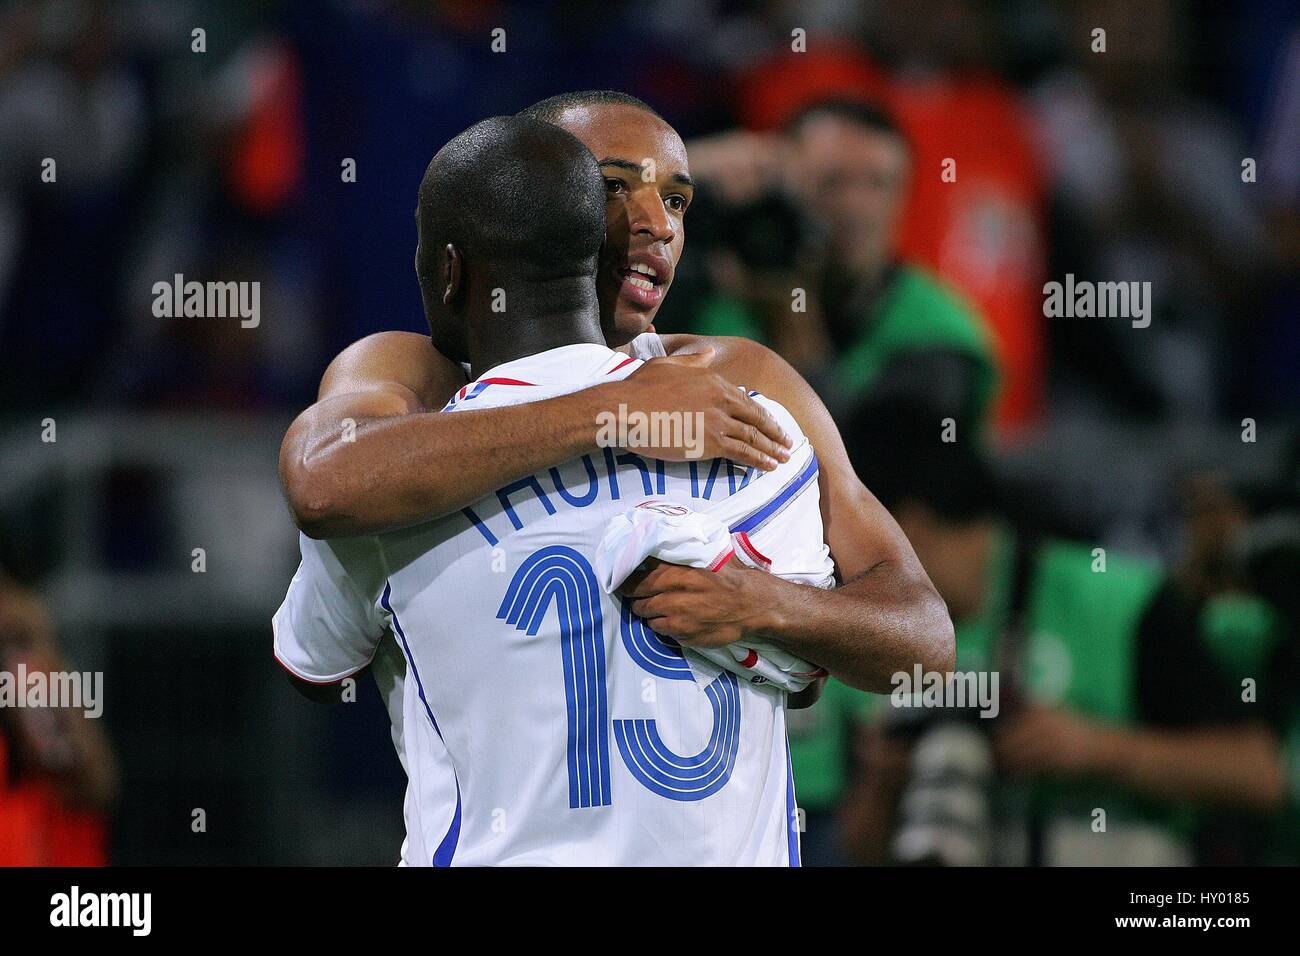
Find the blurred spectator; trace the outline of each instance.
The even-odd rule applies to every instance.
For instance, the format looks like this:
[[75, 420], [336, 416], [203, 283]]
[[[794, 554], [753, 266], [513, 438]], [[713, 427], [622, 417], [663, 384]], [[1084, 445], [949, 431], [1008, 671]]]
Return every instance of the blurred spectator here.
[[893, 242], [908, 185], [911, 156], [902, 132], [882, 110], [868, 104], [831, 99], [812, 105], [795, 117], [785, 135], [734, 133], [690, 145], [693, 174], [718, 193], [718, 208], [695, 210], [697, 235], [702, 219], [717, 291], [694, 318], [691, 329], [706, 334], [744, 335], [768, 342], [809, 378], [834, 414], [901, 396], [925, 406], [936, 429], [948, 416], [975, 434], [981, 432], [994, 394], [996, 375], [992, 346], [977, 315], [925, 268], [898, 260]]
[[123, 231], [143, 155], [148, 120], [143, 86], [124, 53], [110, 3], [15, 4], [0, 12], [0, 350], [7, 355], [5, 374], [0, 375], [0, 399], [8, 406], [50, 405], [86, 388], [93, 379], [94, 360], [120, 330], [116, 281], [123, 267]]
[[[1153, 295], [1151, 327], [1135, 331], [1121, 323], [1061, 320], [1051, 324], [1055, 401], [1068, 413], [1206, 419], [1224, 411], [1230, 344], [1255, 324], [1256, 291], [1269, 263], [1261, 221], [1241, 166], [1246, 153], [1240, 130], [1211, 103], [1188, 95], [1190, 8], [1171, 0], [1136, 5], [1110, 0], [1093, 0], [1067, 7], [1065, 62], [1035, 85], [1033, 99], [1051, 171], [1054, 199], [1053, 278], [1069, 273], [1106, 281], [1150, 281]], [[1107, 32], [1105, 52], [1092, 50], [1091, 33], [1101, 27]]]
[[1266, 821], [1242, 815], [1211, 820], [1201, 835], [1201, 853], [1206, 862], [1226, 864], [1271, 863], [1293, 865], [1300, 857], [1300, 597], [1294, 585], [1300, 578], [1300, 441], [1297, 437], [1277, 473], [1247, 485], [1231, 482], [1220, 474], [1199, 473], [1183, 485], [1187, 547], [1175, 573], [1182, 590], [1204, 604], [1202, 634], [1213, 660], [1234, 686], [1253, 695], [1262, 714], [1280, 737], [1286, 765], [1287, 807], [1285, 813]]
[[[1295, 414], [1300, 410], [1300, 323], [1294, 320], [1300, 312], [1300, 164], [1295, 161], [1300, 152], [1300, 17], [1292, 9], [1290, 26], [1279, 31], [1267, 16], [1255, 16], [1248, 27], [1266, 43], [1275, 44], [1275, 55], [1262, 57], [1249, 65], [1267, 78], [1267, 101], [1257, 137], [1259, 187], [1266, 197], [1262, 205], [1267, 218], [1272, 274], [1260, 297], [1260, 314], [1252, 324], [1247, 316], [1243, 346], [1237, 355], [1235, 408], [1247, 413], [1260, 407]], [[1243, 59], [1258, 51], [1247, 46]]]
[[[98, 722], [77, 709], [46, 707], [35, 709], [0, 707], [0, 866], [97, 866], [107, 864], [106, 813], [116, 798], [117, 772], [112, 752]], [[60, 653], [48, 612], [36, 596], [0, 575], [0, 671], [17, 676], [21, 664], [26, 674], [66, 672], [67, 666]]]
[[873, 5], [865, 31], [876, 57], [837, 36], [810, 36], [806, 51], [786, 51], [747, 69], [739, 85], [740, 120], [751, 129], [765, 130], [785, 124], [807, 106], [831, 96], [881, 101], [897, 117], [911, 147], [912, 175], [897, 242], [899, 256], [932, 269], [972, 301], [990, 328], [1003, 377], [994, 418], [1008, 432], [1034, 422], [1041, 412], [1044, 372], [1042, 285], [1046, 262], [1044, 227], [1046, 189], [1031, 115], [1019, 92], [1001, 74], [1009, 46], [999, 32], [999, 6], [978, 0], [923, 0], [917, 3]]

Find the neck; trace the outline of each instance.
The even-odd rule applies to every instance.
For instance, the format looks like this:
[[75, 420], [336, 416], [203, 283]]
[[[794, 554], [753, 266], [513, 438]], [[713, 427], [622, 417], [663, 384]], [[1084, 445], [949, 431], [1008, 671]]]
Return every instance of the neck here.
[[481, 318], [471, 323], [467, 345], [473, 378], [492, 367], [552, 349], [575, 344], [605, 344], [595, 287], [590, 277], [584, 276], [513, 285], [503, 283], [494, 287], [504, 290], [504, 311], [493, 311], [493, 296], [471, 297], [470, 314]]

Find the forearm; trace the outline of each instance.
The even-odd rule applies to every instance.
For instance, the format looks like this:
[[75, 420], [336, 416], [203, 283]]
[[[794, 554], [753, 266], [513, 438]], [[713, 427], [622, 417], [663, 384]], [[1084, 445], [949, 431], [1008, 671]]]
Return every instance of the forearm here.
[[430, 414], [425, 409], [438, 408], [464, 383], [461, 369], [429, 349], [419, 337], [390, 335], [386, 338], [368, 337], [338, 356], [323, 380], [319, 401], [301, 414], [289, 428], [281, 448], [280, 475], [297, 525], [312, 537], [332, 537], [381, 532], [433, 520], [464, 507], [505, 484], [595, 449], [608, 412], [641, 416], [652, 422], [657, 414], [691, 414], [703, 430], [688, 447], [679, 437], [637, 446], [638, 453], [672, 461], [719, 457], [770, 471], [787, 453], [788, 441], [772, 415], [721, 376], [705, 368], [713, 351], [649, 360], [624, 379], [606, 382], [577, 392], [524, 405]]
[[342, 420], [295, 423], [281, 458], [282, 477], [298, 526], [311, 537], [337, 537], [386, 531], [436, 519], [468, 505], [502, 485], [595, 448], [598, 412], [608, 403], [604, 385], [539, 403], [443, 414], [426, 412], [356, 419], [354, 429], [344, 430]]
[[945, 605], [928, 583], [909, 579], [885, 562], [840, 587], [825, 590], [794, 584], [769, 575], [754, 582], [764, 593], [753, 605], [763, 609], [754, 628], [758, 635], [826, 668], [839, 681], [864, 690], [883, 693], [892, 690], [891, 676], [920, 664], [923, 670], [943, 672], [953, 669], [953, 629]]
[[1157, 799], [1233, 805], [1261, 811], [1275, 811], [1283, 801], [1284, 783], [1277, 743], [1272, 733], [1262, 727], [1252, 727], [1177, 731], [1119, 728], [1106, 728], [1098, 731], [1094, 762], [1098, 774], [1133, 791]]

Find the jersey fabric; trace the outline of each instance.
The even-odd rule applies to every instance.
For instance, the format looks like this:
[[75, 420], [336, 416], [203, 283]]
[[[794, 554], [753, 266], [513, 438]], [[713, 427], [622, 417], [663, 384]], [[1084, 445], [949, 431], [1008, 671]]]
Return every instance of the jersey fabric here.
[[[591, 562], [609, 520], [645, 499], [675, 501], [715, 515], [772, 561], [771, 573], [829, 584], [834, 572], [820, 522], [816, 454], [784, 408], [752, 392], [796, 441], [790, 460], [768, 474], [719, 459], [668, 464], [610, 447], [512, 482], [456, 514], [406, 531], [330, 543], [301, 538], [302, 564], [274, 621], [276, 656], [303, 680], [331, 682], [384, 658], [384, 634], [390, 630], [407, 664], [401, 679], [387, 661], [382, 685], [391, 704], [402, 687], [394, 734], [409, 780], [403, 862], [410, 865], [798, 865], [798, 837], [782, 690], [748, 683], [713, 665], [689, 665], [680, 646], [646, 628], [619, 597], [602, 593]], [[458, 391], [443, 413], [540, 400], [630, 375], [641, 361], [598, 344], [570, 345], [496, 367]]]

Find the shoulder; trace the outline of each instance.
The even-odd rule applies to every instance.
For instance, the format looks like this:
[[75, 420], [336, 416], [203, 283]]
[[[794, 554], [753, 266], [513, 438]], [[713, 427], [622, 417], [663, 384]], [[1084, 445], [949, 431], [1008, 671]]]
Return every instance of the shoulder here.
[[751, 339], [737, 336], [709, 336], [689, 334], [672, 334], [661, 336], [667, 355], [696, 353], [705, 348], [713, 348], [716, 354], [711, 368], [733, 382], [762, 392], [770, 397], [776, 398], [772, 391], [780, 391], [796, 383], [806, 384], [796, 370], [783, 358], [765, 345]]
[[822, 400], [799, 372], [777, 353], [761, 343], [742, 337], [718, 336], [674, 335], [663, 337], [667, 354], [698, 351], [704, 347], [714, 348], [716, 355], [711, 368], [732, 382], [753, 391], [777, 405], [793, 419], [799, 432], [808, 439], [816, 451], [823, 470], [856, 482], [839, 430]]
[[[711, 368], [729, 380], [782, 406], [793, 416], [810, 438], [823, 429], [830, 418], [820, 398], [799, 372], [784, 358], [763, 344], [747, 338], [726, 336], [682, 336], [692, 341], [680, 343], [684, 350], [697, 351], [702, 347], [712, 347], [716, 353]], [[665, 343], [671, 355], [675, 350]]]
[[440, 407], [455, 390], [465, 383], [466, 377], [460, 365], [435, 350], [427, 336], [405, 331], [387, 331], [370, 335], [348, 346], [332, 361], [323, 378], [318, 398], [322, 399], [348, 392], [364, 391], [398, 385], [412, 392], [426, 409]]
[[439, 363], [455, 364], [434, 349], [428, 336], [406, 331], [385, 331], [369, 335], [344, 348], [331, 364], [331, 368], [345, 369], [369, 369], [390, 368], [396, 371], [412, 371], [417, 372], [425, 367]]

